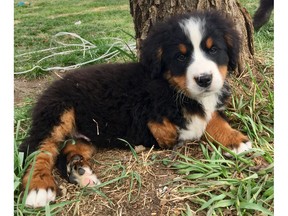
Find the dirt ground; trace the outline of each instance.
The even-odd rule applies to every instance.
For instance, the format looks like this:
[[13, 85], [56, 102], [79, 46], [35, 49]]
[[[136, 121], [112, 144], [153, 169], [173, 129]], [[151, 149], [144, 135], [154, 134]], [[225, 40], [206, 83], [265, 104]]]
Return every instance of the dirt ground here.
[[59, 75], [60, 77], [62, 75], [58, 73], [51, 73], [43, 77], [35, 79], [27, 79], [20, 77], [15, 77], [14, 80], [14, 106], [21, 106], [24, 101], [28, 98], [31, 99], [35, 99], [48, 87], [50, 83], [57, 79], [59, 79]]
[[[78, 198], [80, 201], [64, 208], [60, 215], [72, 215], [76, 212], [76, 215], [101, 215], [105, 216], [124, 215], [134, 216], [169, 215], [180, 215], [186, 208], [185, 202], [187, 201], [191, 207], [193, 204], [187, 200], [185, 196], [180, 196], [177, 190], [181, 185], [171, 182], [179, 176], [173, 170], [168, 168], [160, 162], [164, 158], [171, 156], [171, 152], [167, 151], [148, 150], [138, 154], [138, 161], [134, 158], [129, 150], [102, 150], [96, 153], [93, 159], [99, 163], [93, 163], [93, 168], [101, 182], [107, 182], [121, 176], [126, 175], [126, 177], [101, 188], [101, 191], [106, 195], [102, 196], [99, 193], [91, 192], [87, 195], [81, 195], [79, 188], [66, 182], [57, 175], [56, 179], [60, 184], [60, 195], [57, 201], [62, 201], [73, 200]], [[132, 175], [140, 177], [140, 179], [132, 181]], [[197, 155], [197, 148], [195, 152]]]
[[[97, 191], [82, 190], [77, 186], [69, 183], [60, 176], [57, 170], [54, 170], [54, 176], [59, 187], [57, 203], [79, 200], [71, 204], [67, 204], [57, 215], [98, 215], [103, 216], [126, 215], [130, 216], [176, 215], [180, 215], [187, 208], [185, 203], [189, 204], [191, 209], [197, 209], [197, 205], [190, 202], [189, 197], [179, 196], [178, 189], [183, 185], [171, 181], [179, 177], [177, 173], [162, 163], [163, 159], [171, 157], [172, 152], [168, 150], [163, 150], [147, 149], [138, 154], [138, 160], [133, 156], [130, 150], [98, 150], [92, 160], [92, 167], [102, 183], [107, 182], [108, 184], [102, 187]], [[15, 78], [14, 83], [14, 103], [15, 107], [23, 105], [27, 98], [36, 100], [39, 95], [50, 83], [59, 78], [62, 74], [51, 73], [50, 75], [36, 80], [29, 80], [22, 78]], [[193, 144], [178, 151], [191, 155], [201, 158], [201, 151], [199, 146]], [[198, 212], [197, 215], [205, 215]]]

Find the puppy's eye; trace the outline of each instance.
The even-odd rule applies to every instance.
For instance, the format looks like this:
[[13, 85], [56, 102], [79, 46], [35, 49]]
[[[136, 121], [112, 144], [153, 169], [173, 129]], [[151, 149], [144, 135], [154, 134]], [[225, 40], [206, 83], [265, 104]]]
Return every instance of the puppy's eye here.
[[209, 54], [213, 55], [217, 53], [218, 49], [217, 47], [213, 46], [208, 50]]
[[181, 54], [177, 56], [177, 60], [181, 62], [186, 61], [187, 57], [185, 55]]

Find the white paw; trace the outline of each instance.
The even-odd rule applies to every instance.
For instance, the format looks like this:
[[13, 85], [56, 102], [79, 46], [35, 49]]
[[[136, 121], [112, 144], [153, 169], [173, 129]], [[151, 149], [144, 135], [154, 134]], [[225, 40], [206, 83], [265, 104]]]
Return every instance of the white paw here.
[[[240, 143], [239, 147], [237, 148], [233, 148], [232, 151], [233, 152], [237, 154], [239, 154], [246, 151], [251, 149], [252, 147], [252, 143], [253, 142], [249, 141], [245, 143]], [[231, 157], [231, 154], [227, 152], [225, 152], [224, 155], [228, 157]]]
[[81, 175], [80, 174], [76, 172], [74, 173], [75, 181], [82, 187], [89, 186], [87, 187], [94, 186], [101, 184], [100, 180], [97, 177], [92, 171], [90, 168], [91, 167], [82, 167], [83, 170], [85, 170], [85, 173]]
[[52, 201], [52, 202], [55, 201], [56, 197], [56, 192], [55, 192], [50, 189], [46, 190], [47, 189], [40, 189], [38, 190], [31, 190], [28, 194], [25, 204], [26, 206], [34, 208], [43, 207], [47, 204]]
[[101, 184], [100, 180], [97, 177], [93, 172], [89, 165], [83, 161], [83, 157], [79, 155], [76, 155], [72, 157], [70, 163], [67, 164], [67, 171], [69, 182], [72, 183], [80, 185], [82, 187], [88, 186], [93, 186]]

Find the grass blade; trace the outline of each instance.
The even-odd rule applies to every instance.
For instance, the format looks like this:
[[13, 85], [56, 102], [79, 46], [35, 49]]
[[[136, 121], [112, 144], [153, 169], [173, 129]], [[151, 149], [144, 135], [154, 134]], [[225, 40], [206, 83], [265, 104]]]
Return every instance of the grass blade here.
[[240, 205], [240, 209], [245, 209], [258, 211], [263, 213], [267, 215], [273, 215], [273, 213], [267, 209], [263, 207], [259, 204], [245, 202], [241, 202]]
[[215, 196], [203, 204], [197, 211], [200, 211], [207, 208], [214, 202], [219, 200], [223, 200], [226, 196], [227, 195], [222, 194], [221, 195]]
[[212, 215], [214, 211], [214, 209], [227, 207], [232, 206], [235, 204], [235, 200], [231, 200], [231, 199], [229, 200], [222, 200], [216, 203], [208, 210], [207, 215], [208, 216], [212, 216]]

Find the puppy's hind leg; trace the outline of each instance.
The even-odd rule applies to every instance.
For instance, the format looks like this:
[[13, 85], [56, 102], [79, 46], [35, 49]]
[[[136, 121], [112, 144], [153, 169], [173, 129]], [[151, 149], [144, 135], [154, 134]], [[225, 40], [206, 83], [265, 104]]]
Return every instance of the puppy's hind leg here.
[[90, 165], [90, 160], [95, 150], [91, 143], [86, 140], [82, 139], [73, 139], [75, 140], [68, 141], [65, 145], [59, 157], [57, 162], [57, 166], [64, 177], [71, 183], [80, 185], [82, 187], [89, 186], [93, 186], [97, 185], [101, 183], [97, 177], [94, 173]]
[[[28, 194], [25, 202], [26, 206], [35, 208], [39, 207], [43, 207], [50, 202], [55, 201], [56, 197], [56, 185], [52, 173], [57, 157], [59, 153], [60, 143], [68, 136], [74, 131], [75, 123], [75, 115], [73, 109], [68, 109], [70, 110], [66, 110], [60, 115], [58, 123], [46, 132], [45, 138], [43, 138], [37, 143], [30, 143], [31, 146], [36, 145], [32, 148], [37, 148], [40, 152], [36, 155], [35, 162], [36, 163], [32, 163], [26, 172], [22, 180], [22, 185], [24, 188], [28, 187]], [[36, 124], [33, 126], [29, 141], [33, 140], [33, 137], [37, 137], [45, 128], [48, 123], [46, 123], [52, 119], [45, 119], [38, 116], [37, 118], [33, 119]], [[38, 128], [34, 126], [39, 122]]]

